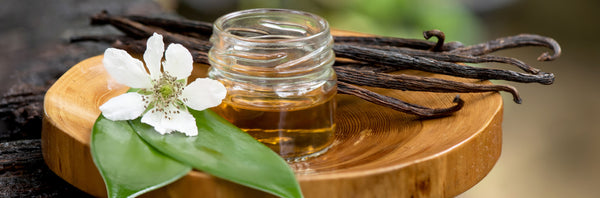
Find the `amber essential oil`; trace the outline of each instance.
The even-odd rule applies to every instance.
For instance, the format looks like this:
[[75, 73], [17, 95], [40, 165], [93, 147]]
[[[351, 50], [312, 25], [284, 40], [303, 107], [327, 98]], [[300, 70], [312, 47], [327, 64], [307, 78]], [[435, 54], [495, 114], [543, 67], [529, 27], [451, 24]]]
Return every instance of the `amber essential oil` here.
[[326, 151], [331, 144], [334, 138], [335, 125], [334, 121], [336, 102], [333, 96], [321, 103], [297, 109], [268, 108], [254, 109], [248, 109], [224, 102], [214, 110], [235, 125], [248, 133], [256, 139], [263, 143], [288, 161], [301, 160], [307, 157], [314, 156]]

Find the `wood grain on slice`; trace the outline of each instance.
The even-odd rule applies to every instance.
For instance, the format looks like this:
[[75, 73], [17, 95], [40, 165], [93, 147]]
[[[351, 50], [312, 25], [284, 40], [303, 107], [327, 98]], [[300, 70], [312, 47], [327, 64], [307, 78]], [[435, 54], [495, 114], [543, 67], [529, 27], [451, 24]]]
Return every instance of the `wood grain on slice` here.
[[[328, 152], [316, 158], [290, 164], [295, 169], [305, 197], [452, 197], [464, 192], [482, 179], [492, 168], [500, 155], [501, 149], [502, 98], [497, 92], [485, 93], [459, 94], [465, 101], [465, 107], [452, 116], [434, 119], [423, 119], [372, 104], [352, 96], [338, 94], [337, 125], [337, 132], [334, 144]], [[45, 161], [56, 174], [75, 186], [92, 195], [101, 197], [106, 196], [103, 182], [91, 159], [89, 147], [91, 129], [100, 112], [97, 107], [109, 99], [125, 92], [129, 88], [111, 81], [102, 64], [102, 56], [96, 56], [77, 64], [61, 77], [47, 92], [44, 104], [45, 111], [42, 134], [42, 147]], [[192, 171], [181, 179], [160, 189], [147, 193], [143, 197], [271, 197], [270, 195], [217, 178], [198, 171]], [[400, 91], [396, 90], [371, 89], [409, 102], [437, 108], [450, 106], [456, 94]], [[478, 81], [408, 70], [401, 73], [471, 82]], [[203, 76], [207, 65], [196, 65], [192, 78]]]

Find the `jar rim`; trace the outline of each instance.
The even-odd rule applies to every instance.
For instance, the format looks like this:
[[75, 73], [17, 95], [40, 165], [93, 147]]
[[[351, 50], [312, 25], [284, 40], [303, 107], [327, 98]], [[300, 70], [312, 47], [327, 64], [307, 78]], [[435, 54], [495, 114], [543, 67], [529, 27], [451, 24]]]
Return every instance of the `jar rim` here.
[[[249, 42], [277, 43], [284, 42], [295, 42], [314, 39], [315, 38], [321, 37], [324, 35], [329, 35], [329, 25], [327, 21], [318, 15], [303, 11], [293, 10], [289, 9], [271, 8], [258, 8], [254, 9], [250, 9], [233, 12], [220, 17], [213, 23], [213, 28], [221, 34], [225, 34], [225, 36], [232, 38]], [[281, 13], [292, 14], [300, 16], [303, 16], [314, 19], [321, 27], [319, 32], [304, 37], [288, 38], [267, 39], [257, 38], [251, 38], [237, 35], [224, 31], [223, 26], [225, 22], [231, 19], [238, 17], [258, 13]]]

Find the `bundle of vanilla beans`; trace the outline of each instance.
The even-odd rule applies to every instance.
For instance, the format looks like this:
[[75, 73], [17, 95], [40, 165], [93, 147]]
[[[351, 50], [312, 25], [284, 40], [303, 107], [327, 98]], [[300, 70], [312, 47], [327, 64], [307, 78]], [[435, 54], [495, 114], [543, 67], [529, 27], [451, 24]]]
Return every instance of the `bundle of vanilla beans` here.
[[[515, 58], [487, 55], [495, 51], [526, 46], [540, 46], [549, 48], [553, 54], [545, 53], [538, 57], [538, 61], [550, 61], [559, 57], [561, 52], [559, 44], [553, 39], [537, 35], [525, 34], [501, 38], [470, 46], [465, 46], [458, 42], [444, 42], [444, 33], [438, 30], [424, 31], [425, 40], [436, 36], [437, 42], [422, 40], [372, 36], [366, 37], [344, 36], [334, 36], [334, 51], [336, 56], [345, 60], [336, 60], [334, 68], [338, 77], [338, 93], [353, 95], [370, 102], [404, 112], [424, 117], [436, 117], [448, 115], [462, 108], [464, 102], [457, 96], [454, 100], [455, 105], [448, 108], [430, 108], [405, 102], [395, 98], [379, 94], [358, 86], [364, 86], [403, 90], [437, 92], [455, 92], [459, 93], [476, 92], [503, 91], [511, 93], [516, 103], [520, 103], [521, 99], [513, 86], [460, 82], [435, 78], [389, 73], [404, 69], [411, 69], [466, 78], [486, 80], [505, 80], [524, 83], [537, 83], [548, 85], [553, 83], [555, 76], [551, 73], [545, 73]], [[212, 23], [179, 19], [169, 19], [138, 16], [113, 16], [104, 11], [91, 17], [91, 25], [111, 25], [126, 35], [95, 35], [72, 37], [71, 42], [91, 41], [111, 43], [113, 47], [124, 49], [132, 53], [143, 53], [145, 49], [145, 40], [155, 32], [163, 35], [164, 40], [169, 43], [180, 43], [189, 49], [197, 63], [208, 64], [207, 53], [212, 46], [208, 40], [212, 32]], [[492, 62], [513, 65], [524, 71], [522, 72], [469, 66], [461, 63], [483, 63]]]

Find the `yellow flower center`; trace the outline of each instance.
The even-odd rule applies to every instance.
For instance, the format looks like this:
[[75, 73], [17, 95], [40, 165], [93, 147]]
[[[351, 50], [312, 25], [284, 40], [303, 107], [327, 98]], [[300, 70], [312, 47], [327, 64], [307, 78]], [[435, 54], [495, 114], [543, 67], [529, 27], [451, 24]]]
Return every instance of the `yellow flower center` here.
[[175, 114], [180, 112], [180, 110], [186, 110], [186, 109], [182, 102], [186, 98], [180, 98], [182, 94], [182, 91], [185, 85], [185, 80], [180, 80], [178, 81], [175, 77], [171, 76], [167, 73], [163, 73], [160, 79], [153, 80], [153, 87], [148, 89], [143, 89], [138, 92], [143, 95], [142, 99], [145, 103], [144, 107], [148, 110], [152, 109], [153, 114], [156, 111], [164, 114], [165, 119], [171, 119], [171, 114]]
[[172, 86], [170, 85], [172, 84], [164, 84], [163, 86], [162, 84], [158, 91], [162, 96], [164, 98], [168, 98], [172, 95], [174, 91]]

